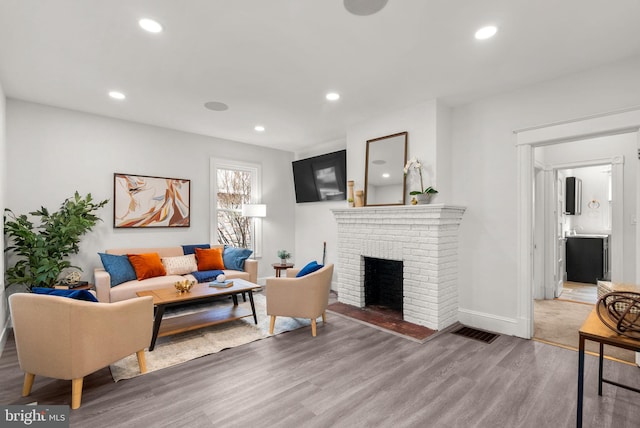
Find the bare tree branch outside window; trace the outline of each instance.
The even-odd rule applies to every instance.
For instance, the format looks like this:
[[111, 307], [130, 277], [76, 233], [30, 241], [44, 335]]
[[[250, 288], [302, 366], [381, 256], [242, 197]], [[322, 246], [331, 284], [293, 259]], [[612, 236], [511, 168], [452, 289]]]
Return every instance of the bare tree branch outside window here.
[[247, 204], [251, 203], [251, 173], [247, 171], [218, 168], [217, 171], [217, 227], [219, 243], [226, 244], [230, 246], [242, 248], [252, 248], [251, 223], [251, 219], [241, 215], [241, 207], [243, 203]]

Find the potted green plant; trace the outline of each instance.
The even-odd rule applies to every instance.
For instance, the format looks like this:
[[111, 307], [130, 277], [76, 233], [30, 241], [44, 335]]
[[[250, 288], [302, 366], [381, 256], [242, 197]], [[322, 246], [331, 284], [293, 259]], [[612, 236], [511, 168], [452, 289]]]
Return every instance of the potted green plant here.
[[278, 256], [281, 260], [281, 264], [283, 264], [283, 265], [287, 263], [287, 259], [291, 258], [291, 254], [286, 250], [279, 250], [277, 253]]
[[431, 186], [425, 188], [423, 182], [422, 169], [422, 165], [416, 158], [412, 158], [405, 164], [404, 171], [405, 177], [411, 169], [419, 171], [420, 183], [420, 191], [411, 191], [409, 195], [415, 196], [416, 200], [418, 204], [428, 204], [433, 196], [439, 192]]
[[92, 229], [100, 219], [93, 213], [108, 203], [108, 199], [95, 203], [90, 194], [82, 198], [76, 190], [73, 197], [65, 200], [61, 205], [59, 210], [51, 213], [44, 207], [28, 214], [33, 217], [39, 218], [39, 224], [34, 224], [27, 215], [16, 215], [9, 209], [5, 209], [4, 222], [4, 233], [7, 238], [7, 246], [4, 251], [17, 257], [17, 261], [6, 269], [6, 287], [13, 284], [19, 284], [26, 285], [30, 291], [33, 286], [44, 287], [52, 287], [58, 282], [60, 275], [64, 269], [73, 268], [80, 269], [69, 262], [68, 257], [79, 252], [79, 246], [80, 238]]

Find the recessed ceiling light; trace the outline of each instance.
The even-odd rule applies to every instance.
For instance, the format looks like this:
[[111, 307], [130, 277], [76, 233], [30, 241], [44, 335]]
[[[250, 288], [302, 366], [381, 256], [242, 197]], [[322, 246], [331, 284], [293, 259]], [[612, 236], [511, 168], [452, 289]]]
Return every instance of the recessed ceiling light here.
[[217, 111], [224, 111], [229, 109], [229, 106], [221, 102], [219, 102], [211, 101], [204, 104], [204, 107], [210, 110]]
[[161, 32], [163, 28], [162, 27], [158, 22], [151, 19], [145, 18], [139, 20], [139, 23], [140, 27], [149, 32], [153, 33], [157, 33]]
[[390, 174], [388, 173], [383, 173], [382, 176], [384, 178], [389, 178], [390, 176]]
[[266, 131], [265, 130], [265, 127], [261, 125], [257, 125], [254, 127], [255, 131], [262, 132]]
[[386, 6], [388, 0], [344, 0], [344, 7], [352, 14], [360, 16], [364, 16], [371, 15], [378, 12]]
[[110, 91], [109, 94], [110, 97], [118, 100], [122, 100], [126, 98], [126, 97], [122, 92], [116, 91]]
[[341, 96], [337, 93], [333, 92], [326, 94], [326, 99], [331, 101], [335, 101], [339, 99], [340, 97]]
[[497, 32], [497, 27], [493, 26], [488, 26], [478, 29], [475, 34], [475, 38], [479, 40], [483, 40], [488, 39], [494, 36]]

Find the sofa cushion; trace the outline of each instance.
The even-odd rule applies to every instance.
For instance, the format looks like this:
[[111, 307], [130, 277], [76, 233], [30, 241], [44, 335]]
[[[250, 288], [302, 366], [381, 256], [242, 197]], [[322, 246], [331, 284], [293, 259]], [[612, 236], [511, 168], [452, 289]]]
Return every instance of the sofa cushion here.
[[195, 271], [190, 274], [195, 278], [195, 280], [199, 283], [214, 281], [215, 280], [217, 276], [225, 273], [221, 270], [210, 270], [206, 271]]
[[88, 290], [59, 289], [42, 287], [33, 287], [32, 292], [36, 294], [41, 294], [58, 296], [87, 301], [94, 302], [98, 302], [95, 296]]
[[110, 286], [113, 287], [125, 282], [137, 279], [136, 273], [127, 256], [125, 255], [115, 255], [102, 253], [98, 253], [101, 259], [104, 268], [110, 276]]
[[317, 261], [314, 261], [310, 262], [301, 269], [296, 276], [297, 277], [301, 277], [307, 275], [316, 271], [324, 267], [324, 265], [318, 264]]
[[243, 248], [238, 248], [225, 245], [223, 252], [223, 260], [225, 269], [237, 270], [242, 271], [244, 268], [244, 263], [246, 259], [250, 257], [253, 252], [252, 250]]
[[195, 250], [196, 248], [207, 249], [211, 248], [210, 244], [193, 244], [189, 245], [182, 245], [184, 255], [193, 254], [195, 254]]
[[137, 280], [141, 280], [166, 275], [166, 271], [162, 263], [158, 253], [146, 253], [142, 254], [129, 254], [128, 257], [136, 273]]
[[167, 275], [181, 275], [190, 273], [197, 270], [197, 264], [196, 259], [194, 254], [188, 254], [188, 255], [173, 257], [162, 257], [161, 260], [164, 267]]
[[206, 249], [196, 248], [195, 251], [197, 262], [198, 271], [220, 270], [225, 268], [222, 255], [223, 248], [218, 248]]

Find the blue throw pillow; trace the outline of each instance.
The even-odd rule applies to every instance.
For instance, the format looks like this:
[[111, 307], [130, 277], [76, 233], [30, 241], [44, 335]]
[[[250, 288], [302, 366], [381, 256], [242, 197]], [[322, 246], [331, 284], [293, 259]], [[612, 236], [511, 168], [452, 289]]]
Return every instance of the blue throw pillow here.
[[210, 248], [210, 244], [194, 244], [190, 245], [182, 245], [184, 255], [195, 254], [195, 249], [197, 248], [204, 249], [208, 249]]
[[223, 252], [223, 259], [224, 265], [226, 269], [244, 271], [244, 263], [247, 258], [254, 252], [249, 249], [232, 247], [225, 245]]
[[309, 274], [314, 272], [324, 267], [324, 265], [318, 264], [317, 261], [314, 261], [310, 262], [306, 265], [297, 273], [296, 277], [302, 277]]
[[225, 273], [221, 270], [209, 270], [207, 271], [196, 271], [191, 273], [194, 277], [198, 283], [209, 282], [214, 281], [218, 275], [223, 274]]
[[138, 280], [134, 269], [126, 255], [114, 255], [102, 253], [98, 253], [101, 259], [104, 269], [110, 274], [110, 286], [113, 287], [125, 282], [133, 280]]
[[33, 287], [32, 292], [36, 294], [52, 295], [66, 297], [78, 300], [81, 300], [93, 302], [99, 302], [92, 293], [87, 290], [60, 289], [40, 287]]

